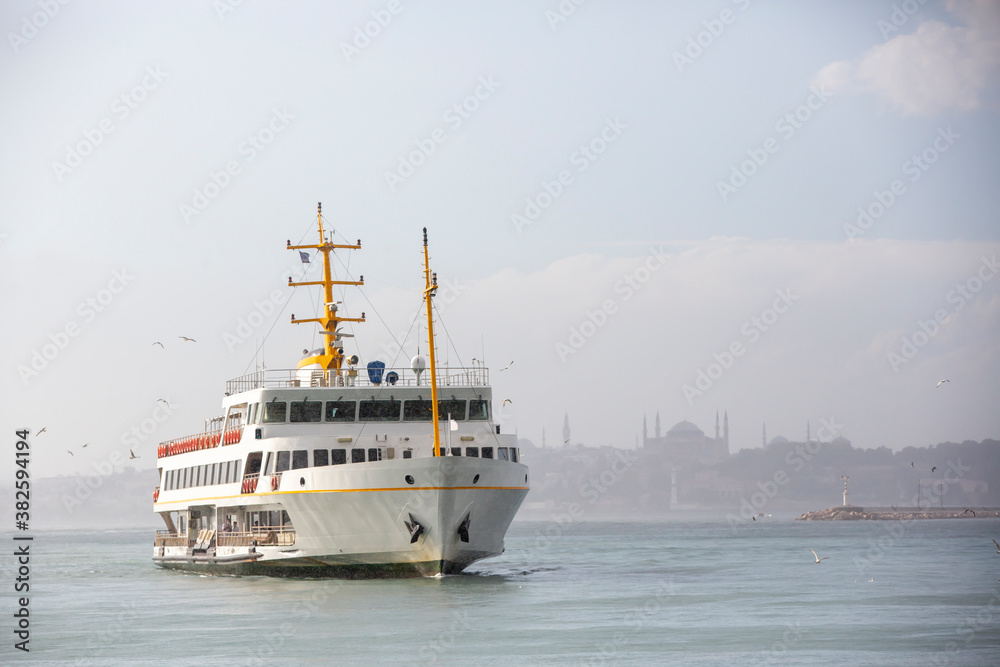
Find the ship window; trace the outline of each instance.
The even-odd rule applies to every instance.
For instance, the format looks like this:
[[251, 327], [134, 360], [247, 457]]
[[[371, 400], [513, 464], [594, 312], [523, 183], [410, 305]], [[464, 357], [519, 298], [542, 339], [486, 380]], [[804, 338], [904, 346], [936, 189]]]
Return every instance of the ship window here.
[[260, 472], [262, 459], [262, 452], [252, 452], [248, 457], [246, 465], [246, 474], [256, 474]]
[[430, 421], [432, 418], [432, 402], [429, 400], [405, 400], [403, 406], [403, 421]]
[[294, 401], [291, 403], [290, 416], [290, 422], [321, 422], [323, 403], [320, 401]]
[[461, 447], [452, 447], [451, 450], [451, 455], [454, 456], [461, 456]]
[[342, 421], [351, 422], [355, 421], [356, 403], [353, 401], [327, 401], [325, 408], [325, 417], [326, 421]]
[[294, 450], [292, 453], [292, 462], [291, 469], [308, 468], [308, 450]]
[[403, 458], [406, 459], [411, 459], [412, 457], [412, 451], [408, 449], [407, 449], [403, 451]]
[[356, 463], [365, 462], [365, 453], [364, 449], [356, 448], [351, 450], [351, 462]]
[[274, 472], [273, 464], [274, 466], [274, 455], [272, 452], [268, 452], [266, 456], [265, 463], [263, 469], [263, 475], [272, 475]]
[[332, 449], [331, 452], [331, 461], [333, 465], [338, 465], [346, 463], [346, 449]]
[[216, 477], [218, 465], [217, 463], [212, 463], [214, 464], [210, 464], [208, 478], [208, 484], [212, 485], [216, 484]]
[[273, 401], [273, 400], [264, 404], [264, 414], [263, 423], [284, 423], [286, 420], [286, 402]]
[[517, 448], [511, 447], [510, 450], [510, 460], [513, 462], [518, 462], [518, 452]]
[[196, 466], [195, 482], [194, 486], [200, 486], [204, 485], [205, 475], [205, 466]]
[[168, 470], [166, 474], [164, 488], [166, 490], [170, 490], [172, 489], [171, 485], [173, 477], [172, 472]]
[[449, 418], [459, 421], [464, 421], [466, 417], [466, 401], [462, 400], [440, 400], [438, 406], [439, 416], [442, 418]]
[[286, 450], [277, 452], [277, 460], [275, 472], [279, 473], [289, 469], [290, 459], [290, 452]]
[[379, 448], [368, 448], [368, 461], [375, 461], [382, 460], [381, 451]]
[[239, 481], [240, 477], [239, 475], [239, 471], [241, 468], [240, 460], [238, 459], [234, 461], [235, 465], [233, 471], [233, 477], [232, 481], [235, 482]]
[[321, 467], [329, 465], [329, 451], [324, 449], [313, 450], [313, 459], [315, 467]]
[[489, 420], [489, 401], [475, 399], [470, 401], [469, 409], [470, 407], [469, 420]]
[[493, 446], [483, 446], [482, 449], [482, 458], [489, 459], [493, 459]]
[[479, 447], [466, 447], [466, 457], [479, 457]]
[[187, 484], [188, 468], [183, 468], [181, 475], [181, 481], [180, 488], [183, 489], [187, 488]]
[[499, 461], [500, 460], [506, 461], [509, 460], [508, 451], [508, 447], [499, 447], [497, 451], [498, 455], [497, 457]]
[[396, 400], [371, 400], [360, 402], [360, 421], [399, 421], [400, 408], [401, 402]]

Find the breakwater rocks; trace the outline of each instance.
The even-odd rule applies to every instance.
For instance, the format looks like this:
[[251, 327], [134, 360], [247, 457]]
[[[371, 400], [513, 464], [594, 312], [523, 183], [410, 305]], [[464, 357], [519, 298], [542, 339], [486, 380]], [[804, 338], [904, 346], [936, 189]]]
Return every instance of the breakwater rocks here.
[[905, 507], [893, 508], [868, 508], [857, 506], [836, 506], [824, 510], [808, 512], [800, 516], [797, 520], [808, 521], [878, 520], [942, 519], [1000, 518], [1000, 508], [909, 508]]

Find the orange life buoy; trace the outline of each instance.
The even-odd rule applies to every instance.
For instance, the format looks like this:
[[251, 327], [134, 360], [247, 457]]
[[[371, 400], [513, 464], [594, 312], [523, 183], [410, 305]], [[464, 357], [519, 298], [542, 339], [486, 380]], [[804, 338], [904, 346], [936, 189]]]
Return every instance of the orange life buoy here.
[[271, 483], [271, 490], [275, 492], [278, 488], [280, 483], [280, 478], [277, 476], [272, 476]]
[[154, 489], [153, 496], [154, 503], [157, 502], [159, 493], [159, 489]]

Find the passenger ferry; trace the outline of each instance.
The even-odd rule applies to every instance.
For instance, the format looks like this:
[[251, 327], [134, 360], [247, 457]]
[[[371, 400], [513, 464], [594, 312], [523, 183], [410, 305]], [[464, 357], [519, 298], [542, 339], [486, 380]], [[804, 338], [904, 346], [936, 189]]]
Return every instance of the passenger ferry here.
[[459, 573], [473, 562], [503, 553], [505, 534], [529, 488], [527, 467], [521, 462], [515, 435], [502, 433], [494, 422], [488, 370], [481, 365], [438, 372], [435, 355], [432, 299], [437, 288], [437, 275], [430, 270], [425, 227], [423, 240], [424, 282], [429, 364], [417, 353], [409, 368], [388, 368], [376, 359], [361, 367], [359, 357], [345, 353], [343, 324], [365, 322], [365, 317], [342, 316], [333, 286], [360, 286], [364, 280], [335, 280], [331, 271], [331, 253], [360, 249], [362, 244], [336, 244], [325, 230], [319, 206], [317, 245], [286, 245], [293, 252], [314, 250], [323, 257], [323, 280], [289, 283], [289, 287], [322, 286], [324, 299], [317, 318], [292, 319], [292, 323], [318, 323], [325, 341], [322, 348], [305, 352], [295, 369], [259, 371], [228, 381], [221, 416], [207, 420], [204, 432], [163, 442], [158, 447], [159, 486], [153, 491], [153, 506], [166, 525], [155, 537], [153, 561], [162, 567], [216, 574], [258, 574], [284, 576], [431, 576]]

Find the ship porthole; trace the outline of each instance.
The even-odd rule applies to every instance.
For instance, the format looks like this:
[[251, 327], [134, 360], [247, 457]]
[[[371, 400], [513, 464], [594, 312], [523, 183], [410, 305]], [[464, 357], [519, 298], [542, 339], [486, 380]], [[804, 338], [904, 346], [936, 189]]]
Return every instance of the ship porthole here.
[[305, 481], [304, 477], [300, 477], [300, 486], [302, 486], [304, 487], [306, 482]]
[[405, 479], [406, 483], [410, 485], [413, 485], [415, 481], [412, 475], [406, 475], [404, 479]]
[[473, 484], [477, 484], [480, 478], [480, 474], [476, 474], [473, 479]]

